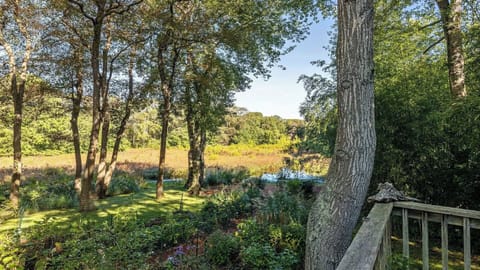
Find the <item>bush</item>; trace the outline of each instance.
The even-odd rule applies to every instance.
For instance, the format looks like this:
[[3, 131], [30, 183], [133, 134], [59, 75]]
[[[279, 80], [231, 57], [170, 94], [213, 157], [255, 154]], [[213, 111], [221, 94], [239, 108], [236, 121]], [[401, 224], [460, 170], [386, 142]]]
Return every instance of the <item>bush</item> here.
[[263, 190], [265, 187], [265, 181], [264, 181], [257, 177], [250, 177], [252, 178], [247, 178], [242, 181], [242, 185], [244, 188], [253, 189], [258, 189]]
[[[164, 174], [164, 179], [187, 179], [188, 177], [188, 171], [185, 169], [180, 169], [166, 168]], [[151, 180], [157, 180], [158, 176], [158, 168], [150, 168], [152, 169], [147, 169], [143, 171], [142, 175], [144, 179]]]
[[71, 177], [61, 170], [55, 169], [47, 169], [45, 172], [46, 178], [41, 180], [37, 179], [27, 179], [27, 180], [20, 190], [21, 194], [20, 207], [26, 210], [34, 211], [54, 209], [72, 208], [78, 205], [78, 197]]
[[294, 269], [296, 264], [299, 262], [295, 254], [287, 249], [280, 253], [276, 253], [274, 249], [270, 245], [266, 244], [253, 243], [253, 244], [241, 250], [240, 256], [244, 267], [246, 269]]
[[267, 223], [284, 224], [288, 224], [292, 221], [302, 224], [306, 224], [308, 216], [309, 202], [304, 200], [298, 196], [289, 195], [288, 193], [281, 192], [277, 192], [273, 194], [273, 196], [269, 197], [264, 201], [260, 207], [259, 219]]
[[138, 192], [140, 189], [138, 182], [138, 180], [127, 174], [123, 173], [113, 177], [108, 187], [107, 191], [107, 195], [112, 196], [122, 194], [126, 194]]
[[222, 184], [227, 185], [238, 183], [245, 179], [249, 178], [249, 173], [248, 169], [241, 167], [234, 169], [222, 169], [218, 168], [212, 169], [208, 169], [206, 173], [205, 182], [208, 186], [214, 186]]
[[209, 262], [214, 265], [221, 266], [231, 265], [235, 260], [237, 258], [240, 251], [240, 247], [238, 239], [232, 236], [221, 231], [217, 230], [207, 238], [205, 246], [205, 256]]
[[286, 184], [287, 190], [289, 193], [294, 195], [299, 193], [301, 191], [302, 185], [302, 181], [298, 179], [294, 179], [292, 180], [287, 180]]
[[0, 234], [0, 269], [21, 269], [24, 262], [24, 258], [22, 255], [21, 251], [17, 245], [17, 239], [15, 239], [13, 231], [12, 233], [8, 233]]

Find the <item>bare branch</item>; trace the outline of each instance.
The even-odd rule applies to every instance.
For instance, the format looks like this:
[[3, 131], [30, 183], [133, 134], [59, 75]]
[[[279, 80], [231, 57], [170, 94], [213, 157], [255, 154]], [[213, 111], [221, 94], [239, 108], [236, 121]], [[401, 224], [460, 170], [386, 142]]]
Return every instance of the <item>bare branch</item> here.
[[126, 12], [127, 12], [133, 7], [137, 5], [142, 3], [145, 0], [139, 0], [127, 5], [124, 5], [119, 2], [120, 1], [115, 1], [115, 5], [111, 5], [111, 7], [107, 10], [105, 12], [105, 17], [110, 15], [112, 14], [116, 14], [120, 15]]
[[444, 37], [441, 38], [437, 41], [432, 44], [425, 50], [424, 50], [423, 54], [425, 54], [431, 49], [441, 42], [446, 38]]
[[423, 26], [418, 29], [419, 30], [421, 31], [422, 30], [429, 27], [433, 26], [442, 22], [442, 20], [439, 20], [435, 21], [426, 25]]
[[77, 6], [82, 14], [88, 19], [94, 23], [96, 22], [95, 18], [94, 18], [86, 13], [83, 3], [81, 3], [75, 0], [68, 0], [68, 2]]

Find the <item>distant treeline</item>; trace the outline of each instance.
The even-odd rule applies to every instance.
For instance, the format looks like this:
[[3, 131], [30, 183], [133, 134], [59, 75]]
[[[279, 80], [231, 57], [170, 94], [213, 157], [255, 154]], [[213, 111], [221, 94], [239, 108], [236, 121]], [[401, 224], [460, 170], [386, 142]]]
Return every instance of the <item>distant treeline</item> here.
[[[25, 155], [51, 155], [65, 153], [74, 153], [70, 120], [71, 102], [66, 98], [60, 96], [53, 91], [41, 90], [29, 97], [25, 107], [22, 148]], [[258, 112], [250, 112], [245, 109], [233, 107], [225, 118], [225, 122], [216, 133], [209, 134], [209, 143], [214, 144], [226, 145], [237, 144], [247, 144], [256, 145], [286, 142], [303, 138], [304, 130], [304, 120], [292, 119], [283, 119], [277, 116], [264, 116]], [[124, 149], [129, 148], [158, 147], [161, 130], [157, 103], [153, 103], [132, 114], [128, 123], [121, 147]], [[13, 128], [12, 127], [13, 109], [11, 104], [5, 96], [0, 101], [0, 155], [12, 155]], [[186, 124], [183, 120], [182, 112], [178, 112], [173, 117], [169, 129], [168, 146], [175, 147], [188, 147], [188, 137]], [[91, 125], [90, 103], [87, 97], [79, 117], [81, 152], [86, 152], [88, 148], [88, 142]], [[117, 131], [121, 119], [121, 115], [112, 110], [112, 130]], [[122, 100], [116, 100], [111, 108], [121, 107]], [[113, 145], [115, 132], [111, 132], [112, 140], [108, 140]]]

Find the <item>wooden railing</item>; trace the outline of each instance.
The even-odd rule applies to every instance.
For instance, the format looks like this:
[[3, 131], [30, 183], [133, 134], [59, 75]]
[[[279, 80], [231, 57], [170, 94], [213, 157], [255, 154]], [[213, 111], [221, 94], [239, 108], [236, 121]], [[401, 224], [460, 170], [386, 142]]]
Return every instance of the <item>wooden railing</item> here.
[[391, 253], [391, 219], [392, 215], [396, 215], [401, 216], [402, 224], [402, 247], [404, 257], [409, 259], [409, 232], [408, 219], [416, 219], [421, 221], [422, 245], [422, 264], [424, 270], [429, 269], [429, 239], [428, 226], [429, 222], [433, 222], [440, 223], [442, 259], [442, 265], [443, 269], [448, 269], [448, 225], [463, 227], [463, 237], [464, 269], [471, 270], [471, 229], [480, 229], [480, 212], [456, 208], [432, 205], [413, 202], [393, 202], [389, 203], [376, 203], [363, 223], [339, 265], [337, 270], [365, 269], [372, 270], [370, 269], [380, 270], [389, 269], [388, 264]]

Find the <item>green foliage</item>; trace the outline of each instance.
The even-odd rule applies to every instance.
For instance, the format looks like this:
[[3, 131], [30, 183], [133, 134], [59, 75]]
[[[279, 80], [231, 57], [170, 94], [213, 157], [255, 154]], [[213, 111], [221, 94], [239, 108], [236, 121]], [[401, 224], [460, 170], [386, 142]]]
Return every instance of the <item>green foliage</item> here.
[[[462, 99], [452, 99], [448, 84], [448, 71], [445, 64], [446, 56], [442, 47], [436, 47], [425, 55], [420, 48], [426, 48], [435, 41], [429, 29], [416, 30], [418, 26], [430, 21], [431, 11], [416, 20], [407, 20], [401, 8], [393, 10], [384, 8], [388, 5], [383, 2], [378, 2], [379, 7], [384, 11], [377, 14], [383, 18], [377, 21], [377, 28], [382, 29], [375, 38], [376, 56], [376, 116], [377, 148], [371, 188], [375, 188], [377, 183], [388, 181], [413, 196], [430, 203], [460, 207], [478, 209], [479, 199], [474, 194], [480, 190], [478, 175], [473, 172], [479, 170], [478, 142], [480, 138], [478, 117], [479, 112], [478, 85], [467, 83], [469, 97]], [[392, 48], [392, 43], [402, 43], [402, 50]], [[466, 54], [467, 64], [472, 56]], [[404, 31], [392, 26], [401, 25]], [[475, 82], [472, 76], [470, 82]]]
[[290, 195], [284, 192], [276, 192], [272, 197], [266, 198], [264, 202], [260, 203], [258, 207], [257, 219], [250, 218], [238, 224], [238, 231], [236, 235], [240, 240], [242, 248], [240, 258], [246, 269], [299, 269], [303, 260], [306, 234], [306, 223], [310, 203], [295, 195]]
[[[187, 177], [187, 170], [185, 169], [176, 169], [167, 167], [165, 170], [164, 177], [166, 179], [186, 179]], [[150, 180], [157, 180], [158, 178], [158, 168], [153, 168], [151, 169], [147, 169], [142, 172], [143, 179]]]
[[276, 253], [274, 249], [270, 245], [266, 244], [252, 243], [252, 245], [246, 247], [241, 251], [240, 255], [244, 269], [253, 269], [257, 270], [264, 269], [294, 269], [295, 265], [298, 263], [298, 259], [294, 253], [287, 249], [280, 253]]
[[218, 230], [213, 233], [206, 239], [205, 248], [205, 256], [208, 261], [212, 264], [218, 266], [223, 266], [232, 265], [235, 261], [240, 251], [240, 246], [238, 238], [231, 235]]
[[137, 180], [130, 178], [132, 177], [124, 176], [119, 176], [112, 178], [112, 179], [108, 187], [107, 194], [107, 195], [112, 196], [116, 195], [132, 193], [137, 192], [140, 190], [139, 186], [136, 181]]
[[199, 225], [202, 230], [208, 232], [212, 232], [215, 227], [224, 228], [230, 226], [232, 218], [239, 218], [251, 213], [254, 208], [253, 200], [257, 194], [238, 191], [226, 192], [228, 191], [223, 191], [214, 195], [211, 200], [204, 205], [199, 214], [200, 220], [199, 219], [200, 224]]
[[14, 235], [13, 231], [10, 233], [0, 234], [0, 270], [17, 269], [21, 269], [24, 262], [24, 258], [21, 252], [21, 249], [17, 246], [18, 240]]
[[210, 186], [215, 186], [221, 184], [227, 185], [232, 184], [236, 184], [249, 177], [249, 172], [247, 168], [239, 167], [241, 168], [229, 169], [220, 169], [222, 168], [207, 169], [205, 179], [205, 183]]
[[74, 184], [70, 175], [66, 174], [63, 170], [55, 169], [47, 169], [45, 172], [45, 178], [41, 179], [33, 178], [27, 180], [20, 190], [21, 196], [20, 206], [26, 210], [35, 211], [51, 209], [62, 209], [75, 207], [78, 203], [77, 193], [74, 187]]

